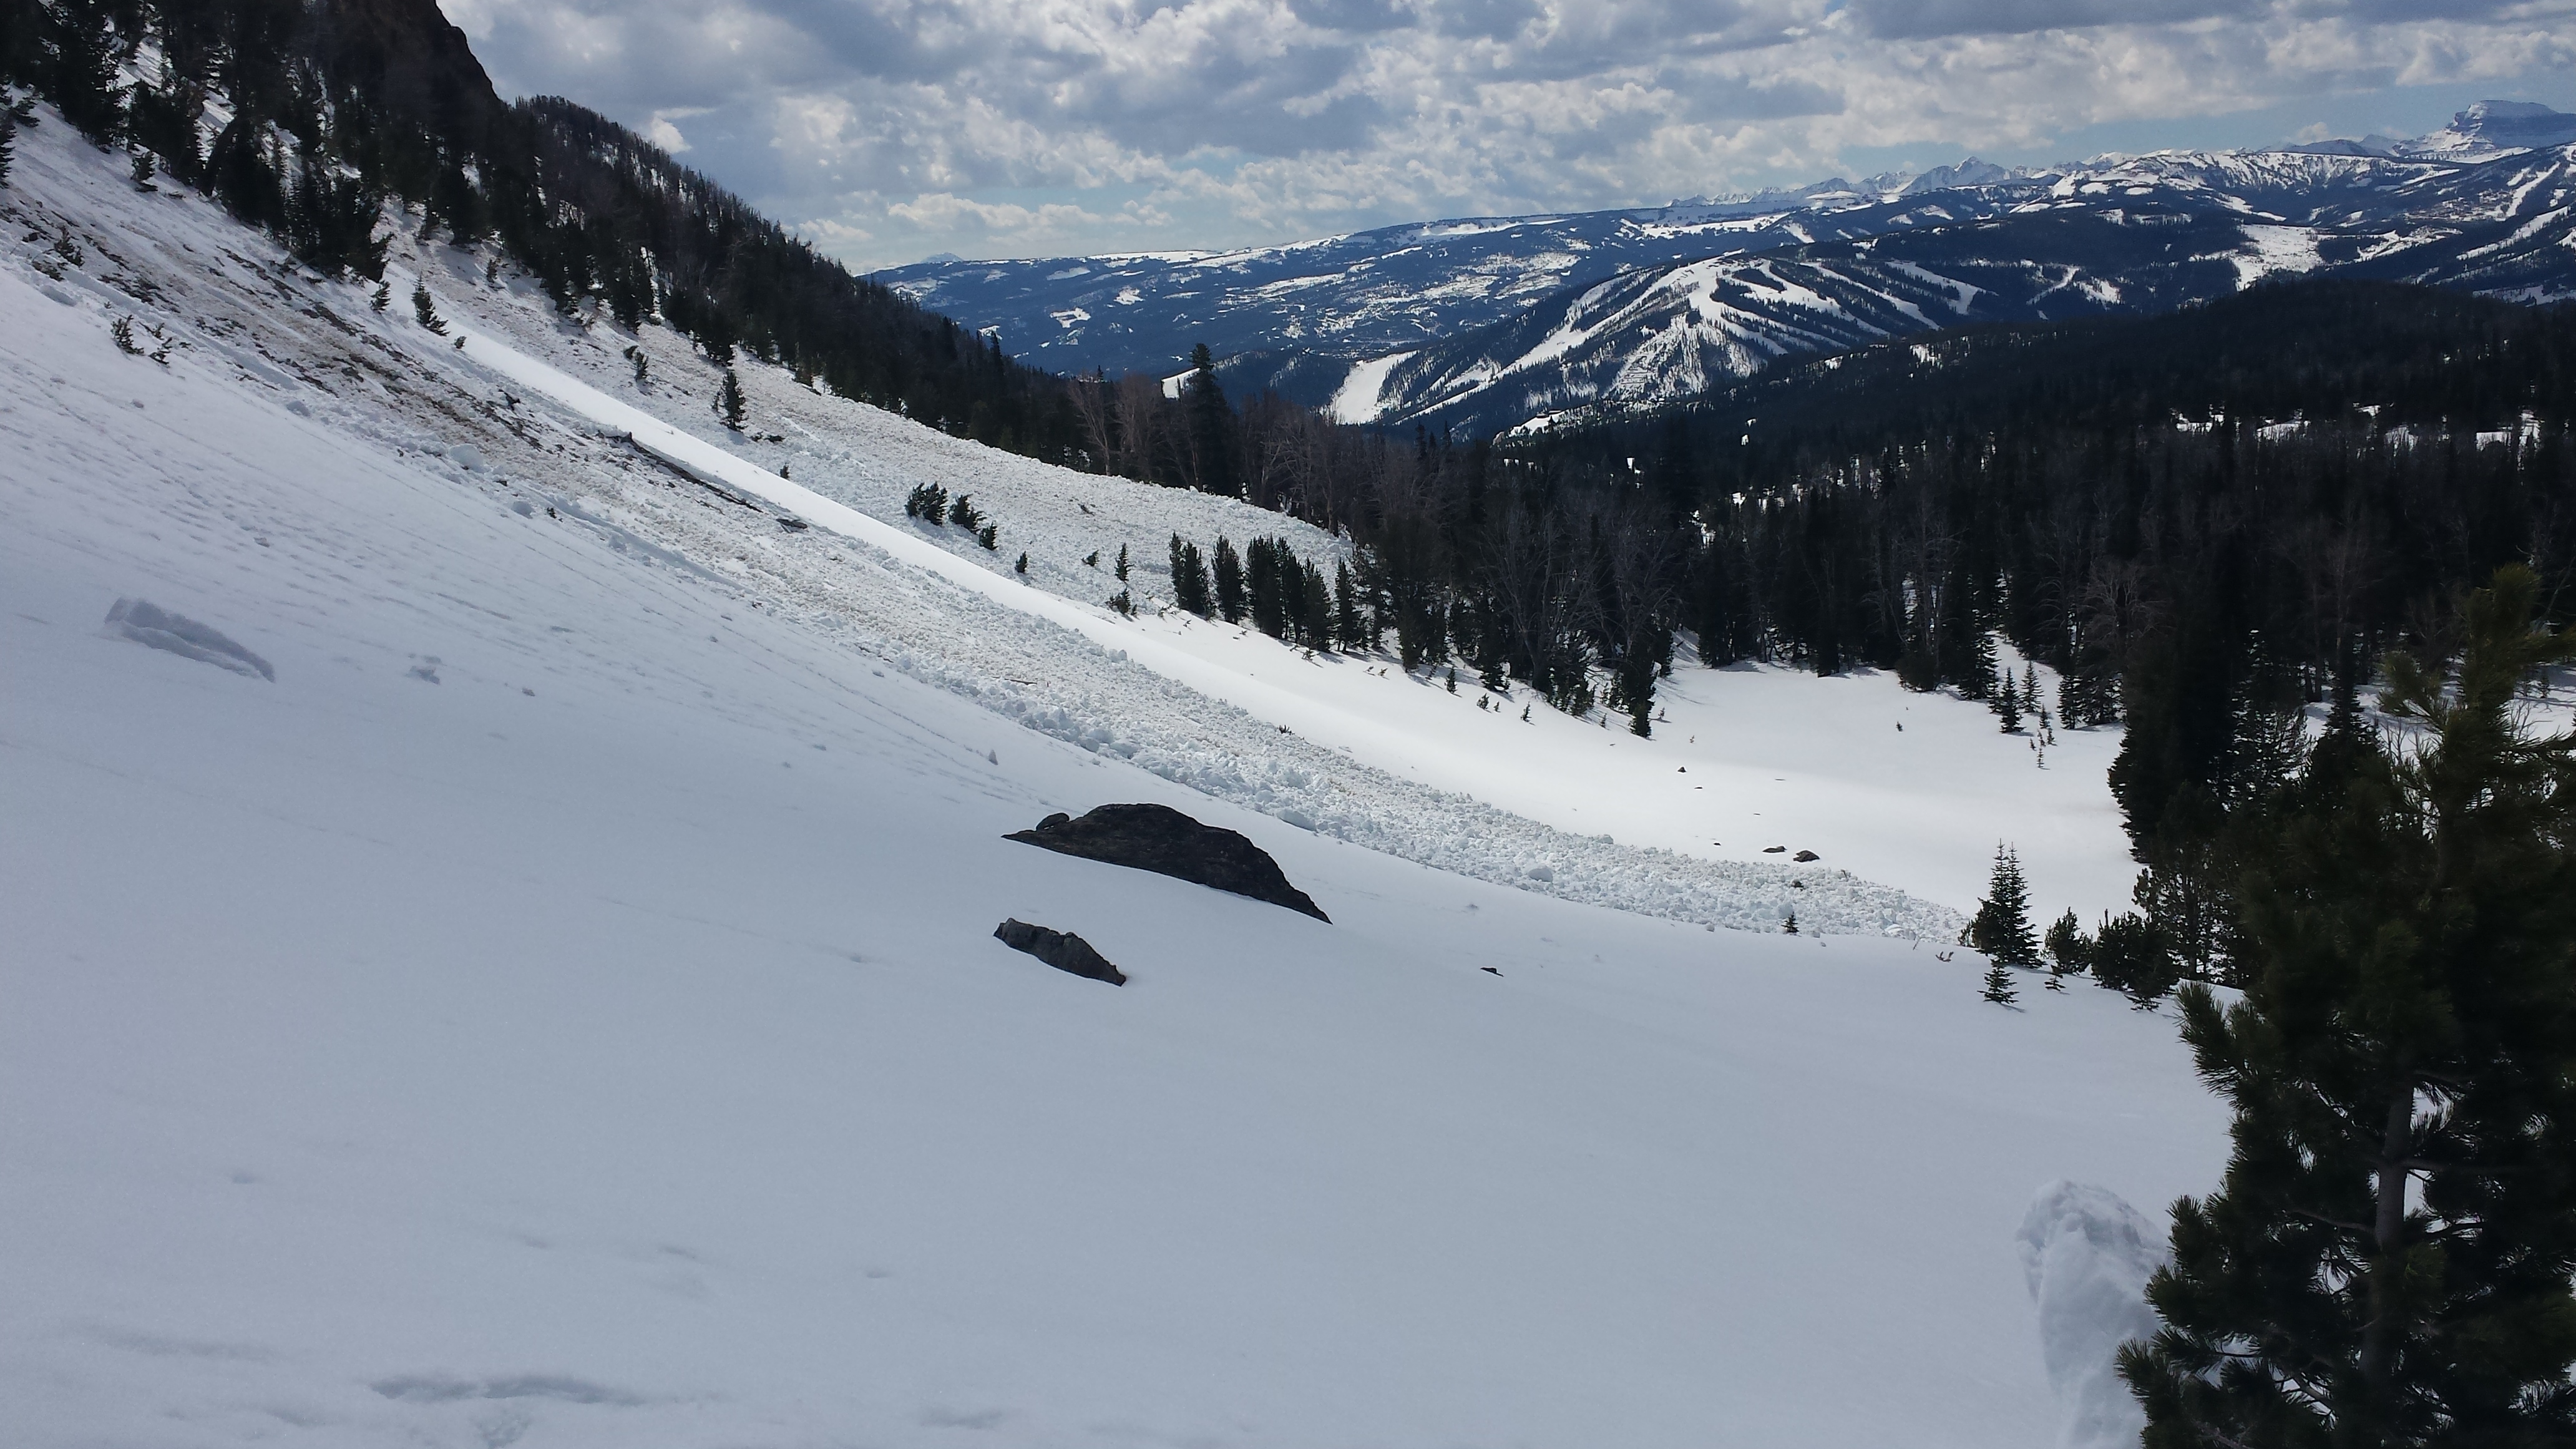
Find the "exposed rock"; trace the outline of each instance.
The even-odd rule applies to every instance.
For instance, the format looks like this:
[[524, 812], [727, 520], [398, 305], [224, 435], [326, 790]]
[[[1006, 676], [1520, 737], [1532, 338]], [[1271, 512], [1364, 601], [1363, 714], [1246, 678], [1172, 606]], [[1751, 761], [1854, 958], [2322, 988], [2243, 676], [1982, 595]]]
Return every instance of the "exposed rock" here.
[[1124, 985], [1128, 979], [1119, 968], [1105, 959], [1080, 936], [1007, 918], [995, 931], [995, 937], [1012, 948], [1030, 954], [1045, 963], [1067, 973], [1116, 985]]
[[1011, 833], [1004, 838], [1068, 854], [1171, 876], [1299, 911], [1321, 920], [1330, 920], [1306, 894], [1290, 885], [1273, 859], [1239, 832], [1204, 825], [1175, 809], [1156, 804], [1112, 804], [1098, 807], [1076, 820], [1061, 812], [1046, 817], [1035, 829]]
[[1813, 850], [1801, 849], [1793, 855], [1792, 860], [1803, 863], [1816, 861], [1821, 857]]

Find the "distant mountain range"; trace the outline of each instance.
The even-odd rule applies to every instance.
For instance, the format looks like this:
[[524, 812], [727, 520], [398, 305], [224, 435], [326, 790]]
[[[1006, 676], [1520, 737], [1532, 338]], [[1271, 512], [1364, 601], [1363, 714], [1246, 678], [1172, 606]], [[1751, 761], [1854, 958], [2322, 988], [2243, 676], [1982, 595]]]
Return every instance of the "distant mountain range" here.
[[1272, 248], [984, 262], [941, 259], [877, 274], [879, 279], [1048, 369], [1174, 372], [1193, 343], [1210, 344], [1234, 388], [1271, 387], [1355, 421], [1424, 422], [1478, 434], [1544, 424], [1573, 412], [1655, 405], [1746, 376], [1771, 361], [1956, 325], [2160, 310], [2233, 292], [2271, 274], [2314, 273], [2415, 281], [2532, 303], [2576, 296], [2576, 115], [2526, 103], [2482, 101], [2430, 135], [2241, 150], [2156, 152], [2039, 169], [1998, 167], [1971, 157], [1955, 166], [1645, 209], [1408, 224]]

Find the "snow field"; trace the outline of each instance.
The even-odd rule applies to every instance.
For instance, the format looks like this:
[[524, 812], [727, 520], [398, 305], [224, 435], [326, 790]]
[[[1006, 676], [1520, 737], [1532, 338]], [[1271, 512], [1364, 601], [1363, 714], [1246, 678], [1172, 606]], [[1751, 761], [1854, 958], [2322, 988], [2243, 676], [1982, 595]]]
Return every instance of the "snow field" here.
[[[1260, 678], [1294, 653], [1174, 620], [1056, 623], [898, 553], [717, 497], [362, 296], [305, 280], [193, 198], [140, 196], [53, 121], [22, 136], [0, 271], [0, 997], [0, 1397], [26, 1443], [142, 1445], [1112, 1444], [1242, 1446], [2034, 1446], [2059, 1442], [2061, 1418], [2014, 1235], [2035, 1184], [2068, 1178], [2150, 1205], [2215, 1180], [2223, 1125], [2166, 1022], [2085, 987], [1998, 1012], [1932, 941], [1723, 933], [1558, 896], [1579, 888], [1631, 905], [1638, 858], [1367, 764], [1143, 667], [1209, 647], [1248, 682], [1406, 740], [1506, 726], [1399, 673], [1357, 705]], [[1052, 810], [1156, 799], [1253, 836], [1337, 923], [999, 840]], [[1436, 869], [1282, 821], [1322, 779], [1483, 871], [1548, 851], [1558, 897]], [[1054, 973], [988, 938], [1006, 914], [1082, 933], [1135, 979], [1116, 989]], [[1692, 900], [1727, 899], [1706, 882], [1810, 880], [1795, 904], [1835, 901], [1836, 846], [1808, 870], [1691, 861]], [[464, 291], [465, 258], [453, 263], [459, 330], [554, 327], [524, 294]], [[69, 211], [99, 260], [43, 279], [18, 236]], [[127, 312], [184, 340], [166, 367], [113, 350], [106, 321]], [[138, 641], [136, 619], [176, 639], [226, 639], [274, 678]], [[1613, 749], [1597, 726], [1553, 719], [1558, 752]], [[1236, 773], [1214, 797], [1140, 765]], [[888, 426], [964, 468], [976, 451]], [[567, 328], [563, 357], [617, 356]]]

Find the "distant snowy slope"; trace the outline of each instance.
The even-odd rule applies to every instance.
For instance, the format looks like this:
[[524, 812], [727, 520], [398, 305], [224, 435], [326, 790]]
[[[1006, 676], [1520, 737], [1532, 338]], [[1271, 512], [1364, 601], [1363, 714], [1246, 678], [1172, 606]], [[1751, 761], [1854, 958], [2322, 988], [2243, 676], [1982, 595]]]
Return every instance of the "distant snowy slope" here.
[[[170, 1446], [790, 1444], [1580, 1446], [2053, 1446], [2059, 1417], [2014, 1235], [2037, 1183], [2073, 1178], [2150, 1205], [2215, 1179], [2224, 1127], [2165, 1018], [2088, 987], [1997, 1010], [1935, 942], [1720, 932], [1468, 878], [1282, 822], [1336, 753], [1139, 666], [1143, 651], [1206, 648], [1168, 619], [1134, 625], [1128, 660], [959, 572], [994, 560], [788, 525], [775, 502], [679, 476], [475, 353], [478, 338], [592, 384], [622, 375], [621, 338], [556, 322], [520, 283], [482, 291], [477, 257], [420, 256], [465, 348], [299, 271], [192, 197], [138, 194], [55, 120], [28, 136], [0, 220], [0, 873], [0, 1393], [13, 1443]], [[1108, 800], [1159, 800], [1253, 837], [1335, 922], [1007, 842], [1003, 832]], [[833, 448], [885, 468], [972, 468], [970, 447], [885, 418], [809, 444], [791, 471], [858, 506], [900, 477], [818, 475]], [[1129, 510], [1099, 536], [1162, 523], [1146, 499], [982, 455], [997, 504]], [[1080, 932], [1134, 978], [1118, 989], [1056, 973], [989, 938], [1005, 915]], [[655, 404], [699, 415], [710, 377], [651, 329]], [[755, 370], [755, 427], [853, 410]], [[1388, 777], [1383, 817], [1459, 820], [1472, 804]], [[1239, 775], [1204, 792], [1150, 767], [1188, 757]]]

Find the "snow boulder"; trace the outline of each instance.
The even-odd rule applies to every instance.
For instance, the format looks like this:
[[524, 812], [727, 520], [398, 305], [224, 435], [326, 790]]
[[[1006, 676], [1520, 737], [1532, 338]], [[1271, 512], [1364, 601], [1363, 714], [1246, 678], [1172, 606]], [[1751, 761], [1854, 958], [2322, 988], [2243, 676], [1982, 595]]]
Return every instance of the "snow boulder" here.
[[135, 598], [118, 598], [104, 621], [108, 634], [248, 676], [253, 675], [274, 682], [274, 672], [268, 662], [213, 627]]
[[2045, 1368], [2059, 1408], [2063, 1449], [2108, 1449], [2136, 1444], [2145, 1425], [2144, 1415], [2116, 1371], [2116, 1356], [2123, 1342], [2152, 1336], [2160, 1322], [2142, 1295], [2148, 1277], [2168, 1260], [2162, 1231], [2117, 1195], [2104, 1188], [2059, 1180], [2039, 1189], [2015, 1238], [2037, 1313]]
[[1015, 950], [1022, 951], [1057, 969], [1084, 978], [1122, 986], [1129, 980], [1120, 969], [1104, 958], [1080, 936], [1007, 918], [995, 931], [995, 937]]
[[1329, 922], [1310, 897], [1290, 884], [1272, 857], [1237, 832], [1203, 824], [1177, 810], [1157, 804], [1114, 804], [1099, 806], [1078, 819], [1061, 812], [1047, 816], [1035, 829], [1010, 833], [1004, 838], [1067, 854], [1166, 875], [1292, 909]]

